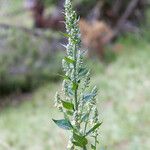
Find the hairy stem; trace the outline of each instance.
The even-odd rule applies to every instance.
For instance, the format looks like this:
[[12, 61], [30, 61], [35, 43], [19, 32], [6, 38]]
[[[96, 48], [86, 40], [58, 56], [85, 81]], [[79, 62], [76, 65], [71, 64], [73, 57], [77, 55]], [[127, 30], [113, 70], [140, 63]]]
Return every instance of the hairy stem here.
[[[74, 47], [74, 61], [75, 59], [74, 68], [74, 81], [76, 85], [77, 83], [76, 77], [77, 79], [76, 75], [76, 71], [77, 59], [77, 55], [76, 44]], [[78, 110], [78, 99], [77, 95], [78, 97], [77, 87], [75, 90], [75, 97], [74, 95], [75, 103], [75, 109]]]
[[95, 137], [95, 147], [97, 147], [97, 131], [94, 133], [96, 134]]
[[[88, 119], [85, 123], [84, 130], [84, 134], [85, 136], [86, 132], [88, 124]], [[88, 114], [88, 118], [89, 120], [89, 116], [91, 112], [91, 107]]]

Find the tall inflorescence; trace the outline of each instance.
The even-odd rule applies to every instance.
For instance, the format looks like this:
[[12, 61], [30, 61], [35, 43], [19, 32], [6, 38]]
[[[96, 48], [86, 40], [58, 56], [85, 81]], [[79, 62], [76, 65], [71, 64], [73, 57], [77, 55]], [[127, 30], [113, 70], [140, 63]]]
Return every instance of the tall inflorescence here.
[[53, 120], [59, 127], [70, 131], [70, 137], [67, 148], [69, 150], [74, 150], [81, 149], [85, 150], [90, 149], [96, 150], [98, 141], [98, 129], [101, 124], [98, 118], [98, 113], [96, 105], [96, 101], [97, 89], [96, 87], [90, 88], [90, 72], [83, 63], [84, 52], [80, 50], [81, 39], [80, 36], [80, 31], [78, 25], [79, 20], [75, 11], [73, 11], [71, 0], [66, 0], [65, 5], [65, 19], [66, 29], [67, 33], [63, 34], [68, 38], [68, 43], [65, 47], [67, 52], [66, 57], [62, 61], [63, 69], [65, 73], [63, 76], [64, 79], [63, 84], [63, 89], [61, 94], [56, 93], [55, 100], [55, 105], [64, 116], [64, 118], [60, 120]]

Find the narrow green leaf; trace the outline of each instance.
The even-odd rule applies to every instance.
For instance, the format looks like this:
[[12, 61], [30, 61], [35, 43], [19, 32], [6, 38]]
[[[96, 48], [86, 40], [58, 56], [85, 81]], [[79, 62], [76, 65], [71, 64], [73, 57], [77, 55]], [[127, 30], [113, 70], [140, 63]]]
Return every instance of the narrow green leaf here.
[[62, 103], [63, 107], [69, 110], [73, 110], [74, 108], [74, 104], [70, 102], [62, 101]]
[[78, 89], [78, 84], [73, 82], [72, 89], [73, 91], [74, 89], [74, 91]]
[[85, 68], [80, 68], [79, 71], [79, 76], [83, 77], [87, 74], [88, 70]]
[[86, 136], [93, 132], [94, 131], [100, 126], [101, 126], [102, 122], [100, 123], [98, 123], [93, 127], [86, 133]]
[[88, 142], [86, 138], [84, 137], [86, 136], [82, 136], [75, 133], [73, 133], [73, 137], [74, 141], [77, 145], [77, 146], [84, 147], [86, 146]]
[[69, 63], [74, 64], [75, 62], [76, 61], [70, 58], [66, 57], [65, 56], [64, 60]]
[[71, 38], [72, 37], [68, 34], [63, 32], [59, 32], [61, 35], [67, 38]]
[[76, 40], [72, 38], [72, 36], [66, 33], [60, 32], [61, 35], [67, 38], [70, 38], [75, 44], [76, 42]]
[[67, 80], [71, 80], [70, 79], [69, 77], [65, 75], [64, 77], [63, 75], [63, 79]]
[[69, 120], [66, 119], [58, 120], [53, 119], [54, 123], [59, 127], [66, 130], [71, 130], [73, 128]]
[[92, 150], [96, 150], [96, 148], [92, 143], [91, 146]]
[[66, 80], [70, 80], [70, 78], [68, 76], [64, 75], [57, 74], [59, 75], [57, 76], [59, 76]]

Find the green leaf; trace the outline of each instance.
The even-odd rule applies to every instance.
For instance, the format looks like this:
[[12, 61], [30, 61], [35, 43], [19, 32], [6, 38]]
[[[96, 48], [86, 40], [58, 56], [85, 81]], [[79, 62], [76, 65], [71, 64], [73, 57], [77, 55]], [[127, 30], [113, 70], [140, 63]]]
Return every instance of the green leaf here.
[[70, 116], [73, 116], [73, 111], [68, 110], [68, 111], [65, 112]]
[[69, 63], [74, 64], [75, 62], [76, 61], [70, 58], [66, 57], [65, 56], [64, 60]]
[[68, 76], [64, 75], [57, 74], [59, 75], [57, 76], [59, 76], [66, 80], [71, 80]]
[[86, 136], [79, 135], [75, 133], [73, 133], [73, 137], [74, 141], [73, 141], [75, 145], [81, 147], [85, 147], [86, 146], [88, 142], [86, 138], [84, 137]]
[[84, 148], [82, 147], [84, 146], [80, 143], [75, 141], [71, 142], [76, 146]]
[[61, 35], [67, 38], [71, 38], [71, 36], [69, 34], [61, 32], [59, 32]]
[[81, 76], [81, 77], [86, 75], [88, 71], [86, 68], [80, 68], [79, 71], [79, 76]]
[[94, 150], [96, 150], [96, 147], [92, 144], [91, 143], [91, 148]]
[[86, 136], [93, 132], [94, 131], [100, 126], [101, 126], [102, 122], [100, 123], [98, 123], [86, 133]]
[[76, 42], [76, 40], [72, 38], [72, 36], [66, 33], [60, 32], [61, 35], [67, 38], [70, 38], [75, 44]]
[[70, 78], [69, 77], [65, 75], [65, 76], [62, 77], [66, 80], [70, 80]]
[[74, 110], [74, 104], [70, 102], [62, 101], [61, 101], [64, 108], [68, 109], [69, 110]]
[[93, 94], [85, 94], [83, 98], [85, 101], [90, 101], [97, 95]]
[[73, 83], [72, 90], [74, 90], [74, 91], [78, 89], [78, 84], [74, 82]]
[[71, 130], [73, 128], [69, 120], [66, 119], [58, 120], [53, 119], [54, 123], [59, 127], [66, 130]]

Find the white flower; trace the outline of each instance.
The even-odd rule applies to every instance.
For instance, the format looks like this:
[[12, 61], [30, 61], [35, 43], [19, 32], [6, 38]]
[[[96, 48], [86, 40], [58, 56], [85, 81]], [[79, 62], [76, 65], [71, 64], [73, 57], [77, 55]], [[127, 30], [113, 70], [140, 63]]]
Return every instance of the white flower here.
[[70, 122], [72, 123], [71, 124], [74, 126], [76, 125], [76, 121], [74, 120]]
[[68, 150], [72, 150], [74, 146], [72, 142], [71, 141], [70, 139], [67, 146], [67, 148]]

